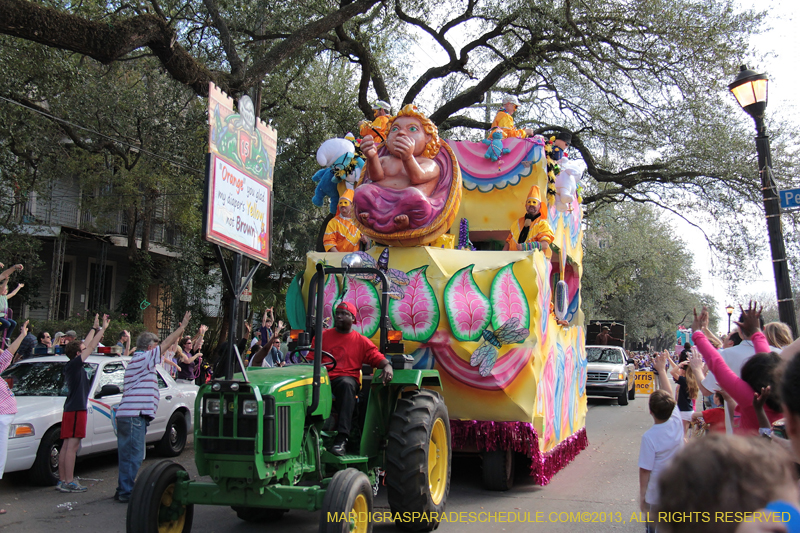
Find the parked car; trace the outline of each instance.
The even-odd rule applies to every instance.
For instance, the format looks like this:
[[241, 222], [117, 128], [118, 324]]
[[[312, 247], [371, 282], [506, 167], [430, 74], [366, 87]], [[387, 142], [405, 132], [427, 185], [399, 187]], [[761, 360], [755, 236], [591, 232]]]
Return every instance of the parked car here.
[[604, 346], [586, 346], [587, 370], [586, 392], [588, 396], [596, 396], [617, 397], [619, 405], [627, 405], [629, 400], [635, 399], [635, 367], [634, 360], [628, 356], [624, 348], [615, 346]]
[[[67, 390], [63, 370], [68, 360], [66, 356], [58, 355], [21, 360], [1, 374], [15, 395], [18, 411], [10, 427], [5, 473], [29, 471], [25, 478], [39, 485], [54, 485], [58, 480], [58, 463], [61, 444], [60, 427]], [[125, 368], [131, 357], [115, 357], [93, 355], [83, 365], [91, 384], [88, 398], [86, 435], [77, 454], [79, 458], [100, 453], [116, 452], [117, 448], [116, 434], [111, 411], [122, 399]], [[198, 387], [192, 384], [177, 383], [159, 366], [157, 375], [160, 399], [156, 416], [149, 426], [146, 439], [148, 444], [155, 444], [158, 452], [166, 456], [174, 457], [182, 452], [193, 426], [192, 416]]]

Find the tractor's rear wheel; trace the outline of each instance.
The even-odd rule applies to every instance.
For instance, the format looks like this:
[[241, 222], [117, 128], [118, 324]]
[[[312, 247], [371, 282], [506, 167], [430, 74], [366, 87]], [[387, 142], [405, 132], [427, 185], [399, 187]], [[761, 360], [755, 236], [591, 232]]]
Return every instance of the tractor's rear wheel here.
[[334, 475], [326, 491], [320, 513], [319, 533], [371, 533], [373, 524], [371, 518], [373, 510], [373, 494], [369, 479], [364, 473], [353, 468], [349, 468], [338, 472]]
[[509, 490], [513, 487], [515, 471], [515, 454], [511, 449], [486, 452], [482, 453], [483, 459], [483, 480], [485, 488], [492, 491], [505, 491]]
[[[451, 447], [448, 411], [441, 396], [433, 390], [416, 390], [405, 394], [398, 402], [390, 423], [388, 437], [386, 473], [386, 484], [388, 488], [388, 500], [393, 514], [410, 512], [430, 517], [432, 513], [443, 514], [450, 485], [451, 461]], [[397, 521], [396, 526], [409, 531], [430, 531], [438, 527], [439, 521], [420, 519], [413, 521]]]
[[281, 519], [288, 510], [284, 509], [263, 508], [253, 507], [232, 506], [231, 508], [236, 512], [238, 518], [247, 522], [273, 522]]
[[193, 505], [180, 505], [173, 502], [173, 495], [178, 472], [186, 469], [170, 460], [163, 460], [145, 469], [136, 481], [127, 510], [127, 533], [187, 533], [191, 531], [193, 516]]

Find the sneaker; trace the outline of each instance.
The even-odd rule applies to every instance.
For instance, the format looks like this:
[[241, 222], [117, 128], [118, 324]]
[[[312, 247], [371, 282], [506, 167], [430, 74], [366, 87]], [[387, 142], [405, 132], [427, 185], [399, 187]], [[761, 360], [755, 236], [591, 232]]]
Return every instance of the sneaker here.
[[80, 485], [77, 481], [73, 481], [68, 483], [67, 482], [63, 482], [60, 489], [62, 491], [60, 492], [77, 493], [87, 492], [87, 487]]
[[62, 486], [64, 482], [60, 480], [56, 483], [55, 490], [61, 491], [62, 490]]

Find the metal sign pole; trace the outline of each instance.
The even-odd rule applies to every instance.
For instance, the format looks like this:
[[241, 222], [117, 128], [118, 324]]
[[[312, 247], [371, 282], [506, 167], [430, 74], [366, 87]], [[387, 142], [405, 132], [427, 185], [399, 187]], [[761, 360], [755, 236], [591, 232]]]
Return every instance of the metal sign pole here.
[[[222, 271], [223, 282], [230, 292], [232, 296], [229, 318], [229, 331], [228, 346], [226, 351], [227, 363], [224, 376], [225, 380], [231, 380], [236, 371], [236, 367], [235, 363], [237, 359], [240, 367], [244, 370], [244, 365], [238, 350], [234, 350], [236, 342], [236, 336], [238, 317], [238, 309], [242, 293], [250, 282], [261, 263], [256, 263], [244, 279], [240, 278], [242, 254], [234, 253], [234, 262], [232, 272], [228, 270], [222, 252], [222, 248], [217, 245], [214, 247], [220, 267]], [[235, 280], [242, 280], [237, 284]], [[234, 354], [236, 354], [236, 359], [233, 358]]]

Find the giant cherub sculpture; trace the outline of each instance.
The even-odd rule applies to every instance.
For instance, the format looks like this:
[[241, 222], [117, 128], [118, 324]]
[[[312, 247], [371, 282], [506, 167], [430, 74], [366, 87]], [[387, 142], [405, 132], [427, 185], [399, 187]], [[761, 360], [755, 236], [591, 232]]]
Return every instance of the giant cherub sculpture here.
[[362, 140], [361, 148], [366, 158], [367, 179], [356, 188], [354, 202], [356, 214], [360, 223], [377, 232], [386, 234], [423, 227], [430, 223], [441, 209], [444, 199], [432, 198], [441, 178], [441, 168], [434, 160], [440, 149], [440, 142], [435, 124], [417, 110], [416, 106], [408, 104], [389, 122], [387, 129], [386, 150], [379, 154], [377, 143], [369, 134]]

